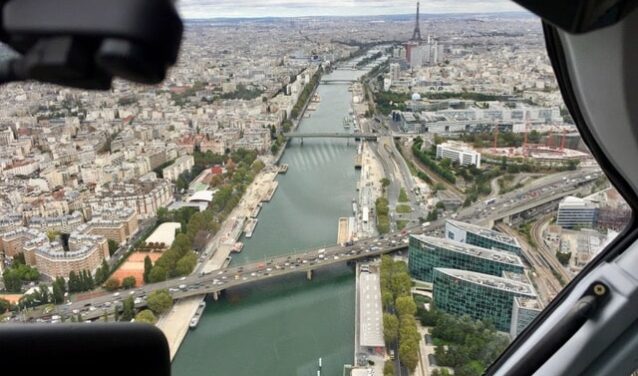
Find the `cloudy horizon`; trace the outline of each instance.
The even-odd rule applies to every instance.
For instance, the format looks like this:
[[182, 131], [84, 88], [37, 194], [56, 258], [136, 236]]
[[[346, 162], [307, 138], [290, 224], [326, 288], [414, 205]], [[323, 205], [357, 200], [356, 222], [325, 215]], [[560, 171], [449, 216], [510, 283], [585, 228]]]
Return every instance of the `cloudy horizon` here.
[[[177, 4], [180, 14], [187, 19], [224, 18], [292, 17], [325, 16], [370, 16], [404, 14], [414, 13], [416, 8], [416, 1], [410, 0], [395, 0], [391, 1], [369, 0], [348, 0], [344, 1], [336, 0], [179, 0]], [[518, 11], [524, 10], [510, 0], [427, 0], [420, 3], [421, 14], [462, 13], [503, 12]]]

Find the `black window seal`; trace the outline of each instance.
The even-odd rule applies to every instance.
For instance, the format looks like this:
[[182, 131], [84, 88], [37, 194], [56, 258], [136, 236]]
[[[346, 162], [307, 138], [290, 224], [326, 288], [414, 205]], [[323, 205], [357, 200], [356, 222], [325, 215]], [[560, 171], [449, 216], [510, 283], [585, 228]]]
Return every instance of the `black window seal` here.
[[506, 362], [530, 337], [566, 298], [580, 281], [603, 262], [608, 262], [621, 254], [638, 239], [638, 228], [636, 220], [636, 213], [638, 209], [638, 196], [607, 157], [598, 144], [588, 127], [579, 106], [570, 78], [563, 46], [557, 28], [552, 25], [542, 21], [547, 52], [556, 77], [563, 100], [584, 142], [613, 186], [628, 204], [632, 211], [630, 219], [627, 225], [611, 243], [582, 269], [580, 273], [574, 277], [544, 309], [488, 368], [484, 374], [489, 375], [495, 374]]

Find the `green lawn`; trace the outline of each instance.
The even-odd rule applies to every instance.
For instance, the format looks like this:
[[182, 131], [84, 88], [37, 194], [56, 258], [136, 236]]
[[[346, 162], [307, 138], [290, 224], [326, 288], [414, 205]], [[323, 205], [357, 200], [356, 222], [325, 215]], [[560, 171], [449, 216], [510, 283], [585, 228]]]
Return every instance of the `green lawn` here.
[[408, 205], [403, 204], [401, 205], [397, 205], [396, 208], [396, 212], [399, 213], [409, 213], [412, 211], [410, 206]]
[[408, 202], [409, 200], [408, 196], [404, 188], [401, 188], [398, 200], [400, 202]]

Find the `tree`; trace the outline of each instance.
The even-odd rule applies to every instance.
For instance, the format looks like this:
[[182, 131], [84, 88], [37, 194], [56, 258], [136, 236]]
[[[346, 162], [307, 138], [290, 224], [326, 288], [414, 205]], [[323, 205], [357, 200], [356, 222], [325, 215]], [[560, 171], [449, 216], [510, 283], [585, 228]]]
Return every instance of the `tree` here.
[[1, 298], [0, 299], [0, 314], [3, 314], [9, 310], [11, 306], [11, 304], [8, 300]]
[[384, 289], [384, 291], [382, 291], [382, 305], [384, 309], [389, 310], [389, 308], [393, 306], [394, 300], [393, 296], [391, 291]]
[[395, 297], [406, 296], [410, 294], [411, 284], [411, 279], [408, 273], [398, 273], [394, 272], [392, 276], [391, 281], [391, 288], [393, 293]]
[[110, 239], [108, 239], [108, 243], [109, 253], [111, 256], [116, 252], [119, 247], [119, 243], [114, 240]]
[[69, 274], [68, 286], [69, 292], [77, 292], [81, 291], [81, 283], [79, 278], [75, 271], [71, 271]]
[[149, 283], [150, 281], [150, 274], [153, 266], [150, 257], [147, 255], [144, 260], [144, 270], [143, 279], [144, 283]]
[[148, 308], [152, 310], [156, 314], [160, 315], [166, 312], [171, 309], [173, 303], [173, 299], [166, 289], [161, 290], [157, 290], [149, 294], [147, 301]]
[[136, 281], [135, 277], [131, 276], [126, 276], [122, 281], [122, 288], [126, 289], [130, 289], [135, 287], [136, 285]]
[[155, 265], [152, 269], [149, 275], [149, 281], [152, 283], [164, 281], [167, 279], [167, 272], [165, 268], [159, 265]]
[[399, 358], [402, 364], [404, 365], [412, 372], [414, 371], [418, 363], [418, 343], [414, 341], [410, 340], [411, 341], [402, 341], [399, 348]]
[[394, 366], [394, 362], [388, 361], [384, 363], [383, 376], [394, 376], [395, 374]]
[[140, 312], [135, 316], [135, 322], [154, 324], [157, 320], [155, 316], [151, 310], [146, 309]]
[[196, 253], [192, 251], [188, 251], [188, 253], [177, 262], [176, 267], [176, 273], [181, 276], [190, 274], [196, 266], [197, 262], [197, 257]]
[[[191, 251], [191, 239], [185, 234], [180, 233], [176, 236], [171, 248], [175, 249], [178, 253], [181, 256], [185, 255], [190, 249]], [[192, 217], [191, 220], [193, 219]]]
[[118, 289], [120, 287], [120, 283], [118, 279], [113, 277], [110, 277], [105, 283], [103, 287], [108, 291], [114, 291]]
[[62, 285], [60, 284], [60, 280], [56, 279], [53, 284], [52, 287], [52, 295], [53, 303], [58, 304], [60, 304], [64, 302], [64, 279], [62, 279]]
[[94, 284], [99, 285], [105, 282], [108, 277], [110, 273], [110, 268], [108, 264], [104, 258], [101, 265], [96, 271]]
[[400, 317], [399, 328], [399, 338], [401, 343], [407, 341], [411, 341], [409, 340], [415, 341], [418, 343], [420, 339], [420, 335], [418, 331], [414, 317], [409, 315], [405, 315]]
[[121, 321], [125, 321], [127, 322], [132, 320], [134, 316], [134, 302], [133, 298], [129, 296], [123, 303], [123, 308], [122, 313], [120, 319]]
[[571, 257], [571, 252], [563, 252], [557, 251], [556, 253], [556, 257], [561, 264], [564, 265], [568, 265]]
[[22, 288], [22, 282], [17, 271], [13, 269], [6, 269], [3, 274], [3, 278], [5, 289], [9, 292], [16, 293], [20, 293]]
[[169, 210], [166, 208], [159, 208], [156, 213], [157, 221], [157, 222], [161, 224], [161, 223], [166, 222], [170, 220]]
[[396, 299], [395, 306], [399, 317], [406, 315], [414, 315], [417, 310], [416, 304], [411, 296], [401, 296]]
[[91, 290], [95, 287], [95, 283], [92, 275], [90, 271], [86, 270], [83, 270], [83, 287], [84, 287], [83, 291]]
[[393, 343], [398, 339], [399, 321], [397, 317], [393, 314], [383, 313], [383, 327], [384, 337], [385, 341], [388, 346]]

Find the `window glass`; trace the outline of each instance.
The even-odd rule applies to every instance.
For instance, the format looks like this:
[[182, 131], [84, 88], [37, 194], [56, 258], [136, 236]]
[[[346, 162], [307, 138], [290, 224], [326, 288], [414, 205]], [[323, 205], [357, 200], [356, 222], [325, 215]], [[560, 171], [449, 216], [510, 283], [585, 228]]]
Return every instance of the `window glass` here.
[[[210, 4], [188, 0], [178, 6], [185, 19], [185, 36], [178, 64], [160, 86], [140, 86], [118, 80], [108, 92], [74, 90], [31, 82], [3, 86], [0, 95], [3, 104], [0, 120], [0, 262], [0, 320], [5, 323], [131, 321], [159, 326], [169, 340], [174, 375], [363, 375], [374, 369], [375, 375], [479, 375], [539, 313], [628, 223], [632, 211], [606, 178], [582, 140], [562, 100], [547, 54], [539, 20], [509, 2], [480, 3], [460, 2], [417, 4], [406, 2], [352, 4], [287, 1], [270, 6], [249, 2]], [[0, 58], [12, 53], [3, 47]]]

